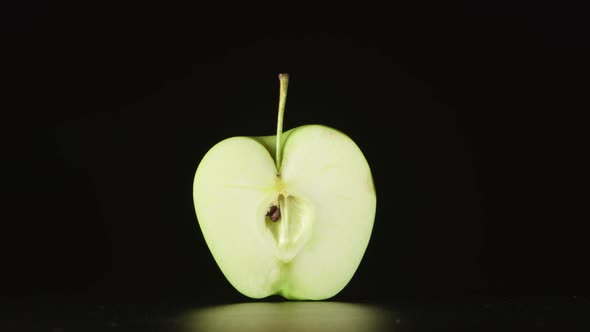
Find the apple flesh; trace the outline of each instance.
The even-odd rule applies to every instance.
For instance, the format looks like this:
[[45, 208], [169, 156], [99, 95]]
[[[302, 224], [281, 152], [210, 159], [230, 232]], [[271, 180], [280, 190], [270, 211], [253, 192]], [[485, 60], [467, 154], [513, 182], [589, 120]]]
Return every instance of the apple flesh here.
[[[370, 239], [376, 208], [376, 196], [370, 168], [361, 150], [348, 136], [334, 129], [320, 125], [305, 125], [283, 133], [280, 127], [277, 136], [251, 137], [234, 137], [221, 141], [208, 151], [198, 166], [194, 181], [193, 194], [196, 213], [202, 233], [215, 260], [229, 282], [241, 293], [252, 298], [261, 298], [277, 294], [289, 299], [301, 299], [318, 300], [332, 297], [342, 290], [351, 279], [360, 263]], [[279, 118], [282, 126], [282, 115], [280, 110]]]

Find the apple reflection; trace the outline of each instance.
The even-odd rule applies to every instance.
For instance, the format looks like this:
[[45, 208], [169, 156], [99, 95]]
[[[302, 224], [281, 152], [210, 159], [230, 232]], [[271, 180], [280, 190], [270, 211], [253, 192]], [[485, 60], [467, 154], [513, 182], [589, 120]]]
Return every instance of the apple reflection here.
[[200, 331], [255, 331], [260, 332], [323, 331], [328, 331], [332, 330], [341, 332], [354, 331], [372, 332], [377, 331], [392, 331], [396, 321], [396, 314], [381, 307], [358, 304], [331, 302], [293, 302], [263, 303], [257, 302], [216, 306], [192, 311], [182, 315], [180, 320], [183, 331], [189, 332]]

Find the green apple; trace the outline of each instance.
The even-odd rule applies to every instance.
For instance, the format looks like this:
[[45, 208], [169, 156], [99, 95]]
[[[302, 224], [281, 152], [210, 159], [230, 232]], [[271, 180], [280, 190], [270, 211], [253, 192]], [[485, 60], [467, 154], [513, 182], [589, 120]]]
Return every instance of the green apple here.
[[276, 136], [246, 137], [232, 137], [219, 142], [206, 153], [196, 171], [193, 187], [193, 195], [196, 215], [205, 240], [215, 260], [228, 281], [241, 293], [252, 298], [262, 298], [276, 294], [288, 299], [315, 300], [330, 298], [342, 290], [352, 278], [360, 263], [370, 239], [376, 210], [376, 196], [370, 167], [362, 152], [351, 138], [339, 131], [322, 125], [305, 125], [283, 132], [283, 120], [289, 76], [280, 73], [280, 95]]

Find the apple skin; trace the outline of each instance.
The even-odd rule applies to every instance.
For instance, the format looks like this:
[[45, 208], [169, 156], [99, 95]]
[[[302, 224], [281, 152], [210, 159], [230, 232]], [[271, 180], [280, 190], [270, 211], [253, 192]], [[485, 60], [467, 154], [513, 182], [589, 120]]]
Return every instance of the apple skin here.
[[[275, 166], [276, 136], [234, 137], [222, 141], [209, 150], [197, 168], [193, 189], [195, 208], [201, 230], [214, 259], [229, 282], [241, 293], [252, 298], [262, 298], [277, 294], [289, 299], [308, 300], [322, 300], [334, 296], [346, 286], [358, 268], [370, 239], [376, 211], [376, 194], [372, 175], [368, 163], [358, 146], [344, 133], [324, 125], [305, 125], [282, 133], [279, 147], [285, 154], [279, 169]], [[279, 203], [283, 209], [281, 220], [272, 223], [265, 215], [270, 207]]]

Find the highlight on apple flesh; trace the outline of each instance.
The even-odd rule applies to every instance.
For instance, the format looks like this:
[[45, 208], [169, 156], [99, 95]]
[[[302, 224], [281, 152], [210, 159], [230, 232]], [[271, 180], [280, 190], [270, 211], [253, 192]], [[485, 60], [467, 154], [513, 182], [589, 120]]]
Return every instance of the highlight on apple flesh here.
[[207, 152], [197, 167], [193, 187], [193, 197], [198, 223], [213, 257], [226, 278], [240, 293], [252, 298], [262, 298], [278, 294], [287, 299], [320, 300], [332, 297], [341, 291], [349, 282], [358, 268], [369, 242], [374, 222], [376, 207], [376, 194], [370, 167], [362, 152], [352, 139], [338, 130], [322, 125], [305, 125], [283, 132], [283, 121], [289, 78], [288, 74], [279, 74], [280, 90], [276, 136], [232, 137], [219, 142]]

